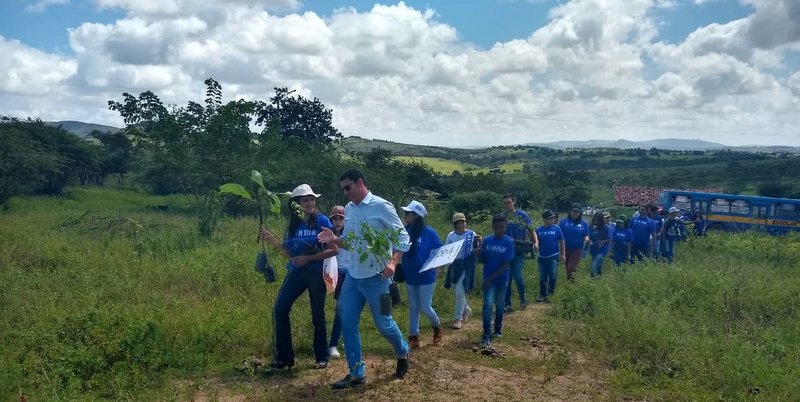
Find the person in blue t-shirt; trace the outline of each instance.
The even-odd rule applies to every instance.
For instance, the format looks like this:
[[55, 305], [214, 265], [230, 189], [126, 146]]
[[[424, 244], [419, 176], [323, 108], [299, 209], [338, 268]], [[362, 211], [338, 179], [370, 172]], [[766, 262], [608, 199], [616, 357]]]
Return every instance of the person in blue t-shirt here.
[[501, 213], [494, 216], [492, 220], [492, 228], [494, 233], [485, 237], [479, 252], [479, 258], [484, 264], [482, 285], [483, 295], [483, 328], [482, 347], [489, 347], [492, 337], [492, 309], [495, 309], [494, 337], [502, 337], [502, 324], [504, 312], [503, 303], [509, 275], [508, 269], [515, 256], [514, 241], [506, 235], [507, 221], [506, 215]]
[[273, 308], [274, 326], [274, 357], [265, 374], [272, 374], [292, 367], [296, 361], [292, 345], [291, 328], [289, 314], [294, 303], [307, 289], [309, 295], [313, 328], [313, 347], [316, 361], [313, 368], [327, 368], [329, 357], [326, 328], [325, 307], [326, 288], [322, 274], [323, 260], [338, 255], [338, 245], [330, 243], [324, 246], [316, 238], [323, 228], [333, 228], [329, 219], [317, 210], [316, 200], [321, 194], [315, 194], [309, 185], [301, 184], [294, 189], [290, 201], [290, 218], [283, 243], [265, 230], [260, 231], [262, 238], [280, 249], [290, 258], [287, 264], [287, 272], [279, 291]]
[[537, 260], [539, 272], [539, 295], [537, 302], [546, 302], [555, 291], [559, 261], [566, 263], [565, 238], [560, 226], [554, 224], [557, 216], [552, 210], [545, 210], [542, 215], [544, 224], [536, 229], [536, 233], [538, 240], [538, 245], [537, 250], [539, 254]]
[[662, 239], [661, 234], [661, 230], [664, 220], [664, 216], [662, 218], [663, 208], [655, 205], [650, 205], [649, 207], [650, 217], [654, 225], [655, 231], [655, 236], [652, 241], [652, 258], [656, 260], [661, 259], [661, 247]]
[[421, 273], [420, 270], [432, 251], [442, 246], [442, 242], [434, 229], [424, 224], [424, 218], [427, 214], [427, 210], [420, 202], [412, 200], [409, 205], [401, 208], [405, 213], [406, 230], [410, 237], [410, 248], [402, 257], [402, 267], [407, 287], [410, 327], [409, 345], [412, 350], [420, 348], [419, 337], [420, 331], [419, 327], [420, 313], [424, 314], [430, 322], [433, 328], [433, 345], [439, 344], [443, 336], [442, 326], [438, 315], [431, 305], [437, 277], [437, 269], [429, 269]]
[[676, 241], [684, 236], [685, 236], [685, 227], [682, 221], [678, 217], [678, 213], [681, 211], [676, 207], [671, 207], [669, 210], [669, 215], [662, 227], [661, 232], [661, 236], [663, 240], [663, 255], [667, 260], [669, 264], [673, 262]]
[[616, 266], [618, 266], [631, 262], [631, 257], [632, 241], [633, 235], [630, 229], [627, 228], [626, 221], [626, 217], [623, 215], [619, 215], [614, 228], [612, 236], [613, 256], [613, 260]]
[[516, 283], [521, 309], [527, 308], [527, 304], [525, 284], [523, 273], [524, 263], [524, 258], [526, 253], [533, 255], [536, 242], [535, 234], [532, 229], [532, 222], [529, 216], [522, 210], [516, 209], [514, 196], [510, 194], [503, 195], [502, 201], [508, 221], [506, 233], [514, 242], [515, 246], [515, 257], [511, 264], [510, 269], [509, 281], [506, 288], [505, 299], [505, 311], [509, 312], [513, 311], [512, 304], [512, 281]]
[[644, 257], [648, 257], [652, 255], [653, 241], [656, 237], [655, 224], [649, 217], [649, 210], [647, 206], [641, 206], [639, 210], [639, 215], [631, 220], [629, 226], [633, 234], [632, 245], [632, 258], [636, 260], [642, 261]]
[[589, 241], [589, 226], [582, 218], [581, 206], [578, 204], [574, 204], [571, 209], [568, 216], [560, 221], [558, 225], [563, 232], [566, 249], [566, 260], [565, 264], [568, 281], [574, 281], [574, 274], [580, 261], [585, 244]]
[[601, 276], [603, 272], [602, 269], [603, 261], [607, 256], [613, 236], [613, 229], [607, 225], [604, 218], [604, 214], [600, 212], [596, 212], [592, 219], [592, 225], [590, 228], [590, 245], [589, 252], [592, 258], [591, 266], [591, 277]]
[[706, 235], [706, 222], [700, 210], [695, 210], [691, 218], [690, 222], [694, 224], [694, 228], [693, 232], [696, 237], [700, 237]]

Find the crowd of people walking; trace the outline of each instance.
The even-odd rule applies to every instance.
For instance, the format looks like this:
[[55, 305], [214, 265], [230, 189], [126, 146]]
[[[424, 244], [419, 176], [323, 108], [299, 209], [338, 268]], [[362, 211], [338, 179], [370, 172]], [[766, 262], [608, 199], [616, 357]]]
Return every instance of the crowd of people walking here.
[[[261, 238], [270, 243], [288, 258], [287, 270], [273, 308], [273, 359], [265, 373], [270, 375], [292, 368], [295, 363], [289, 314], [295, 301], [307, 290], [310, 301], [315, 369], [327, 369], [329, 359], [342, 357], [337, 346], [343, 337], [348, 373], [330, 386], [336, 389], [359, 387], [367, 381], [359, 325], [362, 311], [367, 305], [376, 328], [392, 347], [397, 360], [395, 376], [402, 379], [409, 369], [408, 354], [421, 346], [420, 320], [423, 315], [433, 330], [432, 345], [440, 344], [445, 332], [441, 317], [432, 303], [440, 273], [437, 269], [422, 270], [429, 254], [443, 245], [440, 235], [424, 221], [429, 212], [421, 202], [415, 200], [402, 207], [403, 220], [390, 202], [372, 193], [362, 172], [353, 168], [340, 176], [341, 189], [350, 202], [345, 206], [334, 206], [328, 216], [318, 211], [316, 203], [318, 196], [307, 184], [298, 185], [292, 193], [289, 223], [282, 239], [262, 227]], [[586, 219], [580, 204], [573, 205], [566, 216], [559, 221], [557, 212], [546, 210], [541, 214], [541, 224], [535, 225], [527, 213], [518, 208], [514, 196], [502, 196], [503, 211], [492, 216], [490, 234], [482, 236], [469, 228], [465, 214], [458, 212], [452, 215], [452, 229], [445, 238], [444, 245], [464, 241], [443, 277], [444, 287], [453, 291], [455, 303], [451, 329], [459, 330], [472, 314], [467, 295], [474, 288], [477, 265], [482, 264], [481, 290], [483, 295], [481, 346], [486, 347], [502, 335], [504, 315], [513, 311], [513, 292], [516, 287], [519, 309], [528, 307], [524, 270], [526, 258], [535, 258], [540, 278], [536, 303], [547, 303], [555, 292], [559, 266], [564, 264], [567, 281], [574, 282], [581, 259], [590, 257], [590, 277], [602, 277], [604, 260], [610, 258], [617, 268], [651, 259], [673, 262], [677, 242], [686, 236], [686, 226], [677, 208], [663, 209], [653, 205], [643, 206], [629, 219], [621, 214], [614, 221], [609, 211], [599, 211]], [[327, 337], [325, 311], [326, 285], [323, 279], [323, 260], [336, 258], [339, 276], [332, 293], [336, 301], [331, 335]], [[407, 339], [392, 315], [392, 288], [397, 282], [405, 282], [409, 318]], [[703, 215], [697, 211], [692, 217], [696, 235], [703, 235]], [[392, 240], [388, 242], [375, 242], [380, 238]]]

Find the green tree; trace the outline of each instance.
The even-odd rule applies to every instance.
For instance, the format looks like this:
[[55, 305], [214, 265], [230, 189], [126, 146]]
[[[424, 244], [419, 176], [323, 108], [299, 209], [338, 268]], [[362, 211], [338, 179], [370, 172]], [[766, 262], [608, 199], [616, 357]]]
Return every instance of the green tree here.
[[265, 125], [267, 129], [277, 129], [281, 139], [293, 137], [299, 138], [309, 143], [329, 145], [341, 139], [342, 135], [332, 124], [332, 110], [326, 107], [316, 98], [309, 100], [299, 95], [292, 96], [296, 91], [285, 88], [275, 88], [275, 95], [270, 100], [258, 113], [257, 125]]

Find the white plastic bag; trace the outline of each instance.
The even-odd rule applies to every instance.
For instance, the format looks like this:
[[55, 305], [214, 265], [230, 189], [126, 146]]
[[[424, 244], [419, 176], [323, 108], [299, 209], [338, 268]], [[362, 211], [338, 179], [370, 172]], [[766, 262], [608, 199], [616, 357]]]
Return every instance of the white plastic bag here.
[[323, 262], [323, 279], [326, 285], [327, 293], [334, 293], [338, 280], [338, 265], [336, 257], [326, 258]]

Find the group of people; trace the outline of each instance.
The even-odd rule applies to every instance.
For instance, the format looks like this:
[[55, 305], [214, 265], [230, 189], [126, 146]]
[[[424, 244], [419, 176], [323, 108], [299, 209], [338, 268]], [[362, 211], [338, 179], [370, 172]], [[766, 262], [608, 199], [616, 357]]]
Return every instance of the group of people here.
[[[327, 368], [329, 359], [341, 357], [337, 346], [342, 337], [349, 373], [331, 385], [335, 390], [365, 385], [366, 366], [364, 362], [359, 324], [362, 310], [368, 306], [376, 328], [392, 346], [397, 360], [395, 376], [401, 379], [408, 372], [408, 352], [420, 347], [420, 316], [424, 315], [433, 329], [432, 345], [439, 344], [444, 336], [442, 321], [432, 304], [438, 274], [436, 269], [420, 271], [431, 252], [444, 245], [435, 230], [424, 222], [428, 212], [422, 203], [413, 200], [405, 207], [402, 221], [390, 202], [372, 193], [362, 172], [353, 168], [340, 176], [341, 189], [350, 202], [345, 206], [334, 206], [327, 217], [318, 211], [316, 201], [319, 196], [306, 183], [294, 188], [290, 202], [295, 204], [285, 235], [281, 238], [262, 228], [260, 238], [271, 243], [288, 258], [287, 271], [277, 296], [273, 310], [274, 345], [273, 360], [266, 370], [267, 375], [290, 369], [295, 363], [289, 316], [293, 303], [308, 290], [313, 328], [314, 369]], [[504, 314], [512, 311], [512, 285], [516, 285], [520, 309], [528, 306], [523, 271], [525, 256], [536, 258], [539, 274], [538, 302], [547, 302], [555, 290], [559, 263], [565, 265], [568, 280], [573, 281], [580, 260], [588, 252], [591, 256], [591, 276], [602, 275], [603, 260], [610, 254], [616, 265], [642, 260], [646, 256], [661, 256], [672, 262], [676, 242], [686, 232], [676, 208], [670, 208], [665, 219], [659, 219], [658, 208], [642, 207], [629, 223], [623, 215], [612, 224], [609, 212], [597, 212], [587, 224], [579, 205], [574, 205], [567, 216], [556, 223], [558, 215], [549, 209], [543, 212], [541, 225], [534, 226], [528, 214], [517, 208], [512, 194], [502, 198], [504, 211], [492, 216], [492, 233], [483, 237], [471, 230], [463, 213], [452, 215], [453, 230], [446, 236], [444, 244], [464, 241], [454, 262], [448, 266], [444, 281], [446, 288], [453, 290], [455, 298], [454, 316], [451, 328], [458, 330], [473, 313], [466, 296], [475, 284], [476, 265], [482, 262], [483, 320], [482, 346], [489, 347], [493, 339], [501, 337]], [[327, 291], [323, 276], [323, 260], [336, 257], [339, 277], [334, 290], [336, 305], [331, 335], [327, 337], [324, 306]], [[396, 278], [406, 283], [409, 311], [409, 337], [405, 337], [392, 316], [392, 298], [390, 289]], [[394, 241], [384, 249], [375, 250], [375, 236], [386, 236]]]

